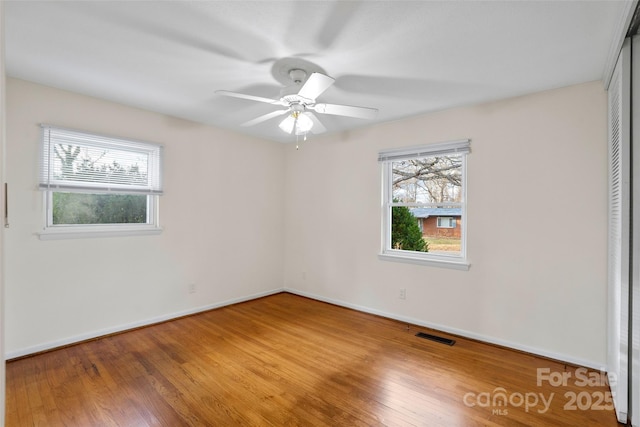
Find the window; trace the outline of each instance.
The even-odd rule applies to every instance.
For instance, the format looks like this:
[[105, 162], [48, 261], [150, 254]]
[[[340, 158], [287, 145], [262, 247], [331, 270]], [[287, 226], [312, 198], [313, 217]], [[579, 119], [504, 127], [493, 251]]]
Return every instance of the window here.
[[469, 265], [466, 259], [466, 158], [470, 150], [470, 140], [464, 140], [391, 150], [386, 150], [379, 153], [379, 160], [382, 165], [383, 175], [383, 231], [381, 259], [395, 260], [462, 269], [468, 269]]
[[43, 125], [40, 179], [40, 189], [45, 192], [45, 210], [46, 214], [44, 232], [40, 234], [40, 238], [86, 237], [104, 235], [122, 235], [152, 233], [158, 233], [158, 196], [162, 194], [161, 173], [162, 149], [160, 145], [101, 136]]
[[455, 228], [456, 226], [456, 219], [453, 217], [437, 217], [437, 228]]

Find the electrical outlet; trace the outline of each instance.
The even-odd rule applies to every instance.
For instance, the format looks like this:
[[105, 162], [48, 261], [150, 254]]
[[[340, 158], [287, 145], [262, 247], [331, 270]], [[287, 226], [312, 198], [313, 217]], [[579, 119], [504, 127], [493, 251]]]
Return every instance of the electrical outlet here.
[[194, 283], [192, 283], [188, 285], [188, 292], [191, 293], [195, 293], [196, 291], [196, 284]]
[[401, 288], [399, 292], [399, 298], [405, 300], [406, 298], [406, 290], [405, 288]]

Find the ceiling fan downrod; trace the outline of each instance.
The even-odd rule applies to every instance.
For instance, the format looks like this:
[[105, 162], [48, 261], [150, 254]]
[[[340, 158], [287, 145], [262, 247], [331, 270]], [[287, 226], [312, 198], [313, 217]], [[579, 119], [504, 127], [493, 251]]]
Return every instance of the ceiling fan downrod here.
[[307, 76], [307, 72], [305, 70], [299, 69], [295, 68], [297, 69], [292, 69], [288, 72], [289, 76], [296, 85], [298, 85], [302, 84], [305, 80]]

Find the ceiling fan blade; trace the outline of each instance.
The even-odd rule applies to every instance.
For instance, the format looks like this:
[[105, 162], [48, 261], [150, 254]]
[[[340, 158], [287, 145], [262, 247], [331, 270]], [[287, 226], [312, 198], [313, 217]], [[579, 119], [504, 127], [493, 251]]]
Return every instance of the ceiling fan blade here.
[[278, 116], [280, 116], [288, 113], [290, 110], [286, 109], [288, 110], [279, 110], [268, 113], [248, 121], [242, 124], [241, 126], [246, 127], [253, 126]]
[[320, 121], [313, 113], [309, 112], [305, 112], [304, 114], [308, 116], [311, 120], [313, 122], [313, 126], [310, 131], [315, 134], [325, 133], [327, 129], [325, 127]]
[[402, 98], [413, 100], [424, 100], [425, 96], [436, 97], [451, 97], [454, 92], [461, 91], [474, 90], [478, 87], [473, 84], [443, 80], [416, 78], [383, 77], [381, 76], [359, 75], [352, 74], [350, 75], [342, 75], [336, 78], [335, 88], [346, 92], [370, 95], [378, 95], [397, 99]]
[[321, 73], [313, 72], [307, 80], [303, 85], [298, 94], [300, 96], [307, 99], [314, 100], [334, 83], [335, 79]]
[[214, 92], [220, 95], [232, 97], [249, 100], [266, 103], [276, 105], [288, 105], [279, 100], [250, 95], [234, 92], [223, 90], [218, 90]]
[[[221, 58], [248, 62], [252, 63], [258, 61], [266, 55], [275, 54], [274, 47], [269, 38], [263, 37], [256, 33], [247, 31], [246, 26], [234, 25], [224, 16], [210, 13], [199, 5], [193, 5], [192, 7], [160, 8], [156, 10], [160, 15], [156, 14], [142, 13], [143, 9], [131, 8], [104, 8], [100, 11], [101, 20], [116, 23], [123, 28], [135, 30], [137, 32], [143, 32], [157, 39], [160, 43], [165, 42], [181, 45], [190, 49], [201, 50], [210, 55], [215, 55]], [[228, 37], [223, 40], [207, 36], [207, 30], [212, 26]], [[225, 40], [233, 40], [244, 48], [237, 49], [230, 46]], [[167, 12], [172, 13], [167, 18], [171, 17], [171, 21], [164, 21], [164, 17]], [[190, 22], [189, 28], [185, 28], [180, 22]]]
[[372, 108], [344, 105], [330, 104], [319, 103], [321, 104], [316, 104], [312, 107], [317, 112], [323, 114], [338, 115], [351, 117], [365, 119], [374, 119], [378, 113], [378, 109]]
[[363, 2], [357, 1], [340, 1], [334, 3], [330, 13], [321, 27], [318, 34], [318, 41], [321, 47], [325, 49], [329, 49], [338, 41], [345, 30], [349, 28], [350, 21], [357, 17], [359, 10], [363, 5]]

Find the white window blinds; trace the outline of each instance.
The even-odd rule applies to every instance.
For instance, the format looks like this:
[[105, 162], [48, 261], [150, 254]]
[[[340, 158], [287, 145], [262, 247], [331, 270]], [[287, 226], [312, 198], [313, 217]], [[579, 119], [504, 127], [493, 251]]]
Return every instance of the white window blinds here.
[[108, 137], [55, 127], [42, 124], [42, 145], [39, 189], [75, 192], [138, 194], [158, 195], [162, 194], [162, 146], [155, 144]]
[[412, 147], [407, 147], [400, 149], [394, 149], [384, 150], [379, 152], [378, 161], [383, 162], [412, 159], [430, 156], [437, 156], [455, 154], [466, 154], [470, 152], [470, 140], [466, 139], [466, 140], [444, 142]]

